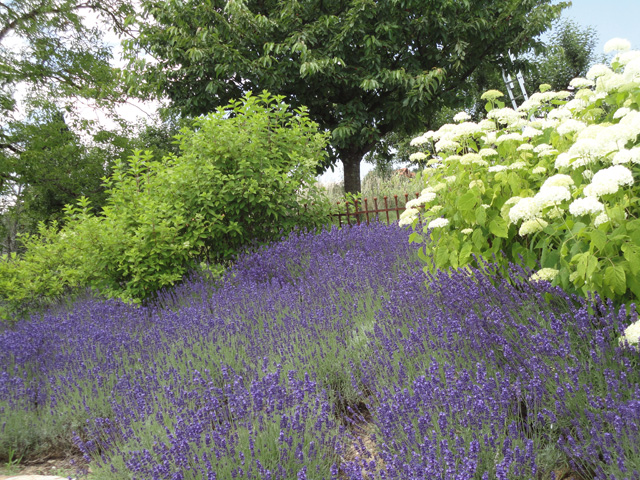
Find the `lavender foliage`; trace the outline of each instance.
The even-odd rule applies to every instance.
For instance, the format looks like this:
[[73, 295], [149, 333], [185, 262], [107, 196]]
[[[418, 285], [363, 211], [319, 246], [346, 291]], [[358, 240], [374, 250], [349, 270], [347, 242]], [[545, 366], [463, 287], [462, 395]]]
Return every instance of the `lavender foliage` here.
[[[407, 232], [399, 227], [374, 225], [298, 234], [241, 257], [217, 286], [197, 275], [144, 308], [98, 299], [83, 300], [66, 313], [48, 313], [0, 332], [0, 456], [9, 449], [32, 453], [47, 430], [69, 439], [91, 462], [95, 478], [122, 479], [382, 479], [516, 479], [549, 478], [567, 471], [586, 478], [640, 478], [640, 394], [639, 351], [621, 346], [617, 338], [633, 318], [596, 298], [588, 302], [569, 297], [545, 282], [529, 283], [528, 274], [513, 266], [508, 283], [490, 264], [483, 269], [424, 274], [417, 259], [417, 250], [407, 242]], [[38, 432], [41, 438], [27, 438], [24, 432]]]

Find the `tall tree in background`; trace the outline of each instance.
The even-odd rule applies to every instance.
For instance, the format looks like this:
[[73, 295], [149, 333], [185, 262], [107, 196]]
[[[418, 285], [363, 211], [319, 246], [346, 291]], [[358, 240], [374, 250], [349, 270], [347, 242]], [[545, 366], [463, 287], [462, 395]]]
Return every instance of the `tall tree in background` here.
[[340, 158], [344, 165], [345, 191], [360, 191], [360, 161], [388, 132], [407, 132], [455, 95], [464, 82], [488, 60], [494, 60], [509, 49], [516, 55], [534, 46], [537, 35], [548, 28], [566, 4], [553, 5], [551, 0], [295, 0], [285, 2], [274, 0], [141, 0], [145, 15], [141, 20], [139, 37], [128, 45], [132, 61], [130, 84], [143, 86], [148, 94], [167, 95], [184, 115], [204, 114], [249, 90], [265, 90], [284, 95], [294, 106], [307, 105], [311, 116], [322, 128], [331, 132], [331, 144], [326, 168]]
[[0, 3], [0, 201], [0, 252], [16, 250], [16, 234], [41, 220], [55, 219], [67, 202], [74, 202], [81, 195], [88, 195], [99, 203], [102, 177], [108, 169], [109, 160], [108, 149], [113, 150], [114, 142], [109, 141], [110, 147], [87, 148], [95, 135], [105, 140], [109, 135], [82, 119], [78, 112], [79, 103], [107, 109], [126, 100], [119, 70], [111, 65], [112, 53], [104, 38], [106, 28], [126, 34], [125, 19], [134, 11], [127, 0], [10, 0]]
[[534, 56], [531, 60], [533, 67], [527, 77], [527, 86], [530, 92], [536, 91], [540, 84], [545, 83], [551, 85], [554, 90], [565, 90], [573, 78], [584, 76], [592, 64], [605, 61], [604, 55], [599, 55], [595, 50], [599, 39], [595, 26], [582, 26], [569, 19], [562, 19], [555, 24], [551, 32], [544, 52]]

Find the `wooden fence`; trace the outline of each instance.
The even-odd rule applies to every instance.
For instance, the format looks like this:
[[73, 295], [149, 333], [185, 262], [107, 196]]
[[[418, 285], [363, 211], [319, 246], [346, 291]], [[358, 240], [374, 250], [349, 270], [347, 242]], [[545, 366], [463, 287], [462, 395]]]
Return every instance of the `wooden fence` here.
[[[392, 221], [396, 221], [404, 210], [410, 194], [404, 193], [404, 203], [400, 206], [398, 195], [395, 195], [391, 198], [384, 196], [381, 200], [382, 205], [378, 205], [379, 199], [373, 196], [371, 209], [367, 197], [360, 201], [355, 200], [352, 202], [337, 202], [338, 209], [342, 210], [342, 205], [344, 205], [344, 211], [332, 213], [332, 217], [337, 217], [339, 225], [342, 226], [344, 217], [346, 224], [359, 224], [366, 221], [367, 225], [371, 221], [386, 221], [389, 225], [391, 221], [389, 213], [395, 211], [395, 217]], [[419, 198], [419, 193], [415, 193], [415, 198]]]

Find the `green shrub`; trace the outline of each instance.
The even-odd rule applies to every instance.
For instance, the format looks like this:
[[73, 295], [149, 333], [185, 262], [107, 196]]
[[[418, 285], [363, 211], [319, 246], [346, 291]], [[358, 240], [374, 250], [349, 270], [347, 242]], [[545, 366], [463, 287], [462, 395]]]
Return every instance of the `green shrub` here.
[[118, 162], [112, 175], [106, 182], [108, 197], [106, 205], [98, 215], [93, 214], [87, 199], [66, 208], [66, 225], [62, 228], [41, 226], [37, 235], [25, 237], [26, 253], [22, 256], [4, 257], [0, 264], [0, 290], [4, 303], [14, 306], [42, 297], [52, 298], [63, 294], [72, 288], [90, 286], [108, 295], [136, 301], [143, 299], [162, 287], [173, 284], [200, 261], [218, 262], [227, 260], [247, 244], [272, 240], [293, 229], [317, 226], [326, 221], [327, 208], [314, 183], [315, 167], [325, 153], [326, 137], [308, 117], [305, 108], [292, 112], [282, 99], [265, 93], [258, 96], [249, 95], [195, 121], [193, 129], [183, 129], [177, 137], [181, 153], [155, 161], [149, 152], [137, 152], [126, 162]]
[[[412, 241], [425, 242], [422, 257], [430, 268], [459, 267], [475, 263], [474, 254], [489, 258], [494, 255], [505, 264], [522, 260], [530, 268], [542, 268], [532, 276], [532, 280], [550, 280], [568, 290], [587, 294], [593, 292], [626, 304], [640, 298], [640, 188], [637, 181], [640, 167], [640, 52], [622, 51], [613, 60], [611, 66], [595, 65], [587, 75], [588, 79], [576, 79], [571, 82], [577, 93], [549, 91], [545, 85], [516, 111], [504, 107], [499, 91], [486, 92], [488, 118], [478, 123], [468, 122], [464, 112], [456, 116], [459, 123], [445, 125], [436, 132], [428, 132], [412, 142], [435, 154], [429, 161], [429, 177], [420, 199], [409, 203], [400, 223], [415, 225]], [[418, 231], [418, 217], [425, 223]]]

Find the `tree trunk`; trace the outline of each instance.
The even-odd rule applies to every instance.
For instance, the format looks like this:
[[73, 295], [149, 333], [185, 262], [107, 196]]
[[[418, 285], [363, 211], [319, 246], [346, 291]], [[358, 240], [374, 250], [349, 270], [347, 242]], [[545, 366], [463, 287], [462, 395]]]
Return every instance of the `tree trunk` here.
[[355, 194], [361, 192], [360, 164], [364, 153], [356, 151], [351, 151], [341, 156], [344, 168], [344, 187], [345, 193], [351, 193]]

